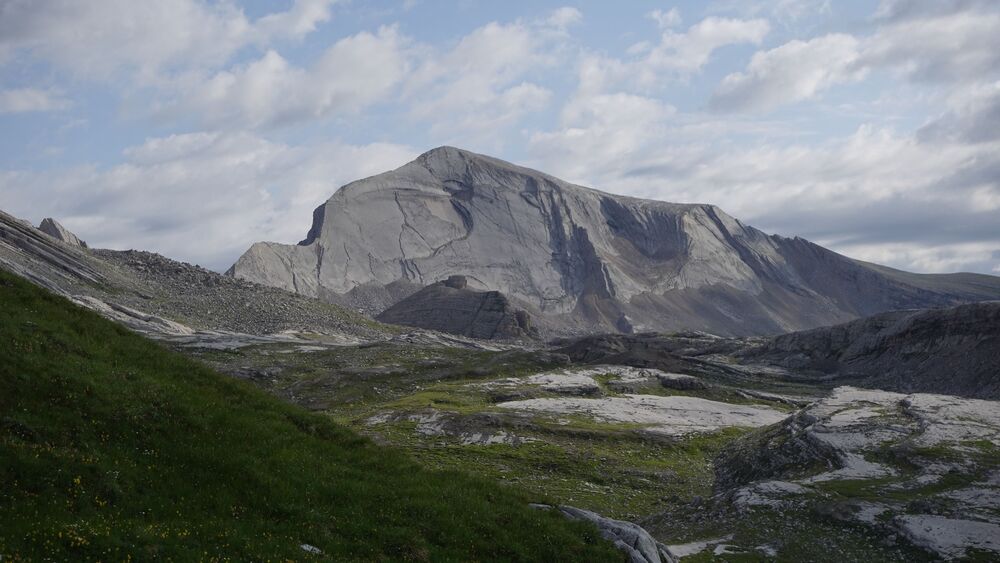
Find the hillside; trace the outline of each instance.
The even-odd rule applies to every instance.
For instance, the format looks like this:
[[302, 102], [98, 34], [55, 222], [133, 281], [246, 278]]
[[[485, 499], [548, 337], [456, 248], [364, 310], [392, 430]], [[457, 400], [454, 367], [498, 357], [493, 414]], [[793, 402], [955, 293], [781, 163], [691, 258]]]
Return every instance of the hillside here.
[[[316, 557], [337, 560], [621, 560], [621, 556], [590, 527], [567, 521], [553, 512], [533, 510], [520, 492], [460, 473], [424, 471], [401, 454], [377, 446], [323, 417], [286, 404], [244, 383], [232, 380], [5, 272], [0, 273], [0, 557], [4, 560], [302, 560]], [[322, 555], [308, 554], [302, 544], [318, 547]]]
[[[383, 338], [393, 331], [343, 307], [271, 287], [221, 275], [201, 267], [173, 260], [154, 253], [133, 250], [123, 251], [84, 248], [48, 234], [0, 210], [0, 266], [52, 291], [122, 322], [133, 329], [158, 338], [179, 336], [201, 339], [223, 338], [247, 340], [247, 336], [268, 337], [285, 332], [306, 332], [323, 335], [331, 340], [350, 341]], [[76, 237], [67, 232], [62, 237]]]
[[297, 245], [257, 242], [227, 272], [236, 277], [335, 302], [350, 303], [375, 315], [411, 292], [452, 275], [467, 275], [471, 289], [499, 291], [530, 313], [542, 332], [561, 334], [581, 333], [698, 330], [726, 336], [774, 334], [834, 324], [889, 310], [948, 306], [965, 302], [1000, 298], [1000, 277], [982, 275], [944, 276], [909, 274], [852, 260], [805, 240], [770, 235], [740, 222], [714, 205], [669, 203], [604, 193], [490, 157], [442, 146], [397, 169], [340, 187], [316, 212], [306, 238]]
[[743, 354], [745, 360], [769, 362], [804, 374], [852, 382], [868, 387], [904, 392], [930, 392], [986, 399], [1000, 399], [1000, 302], [994, 301], [963, 305], [942, 309], [898, 311], [873, 316], [838, 325], [777, 336]]

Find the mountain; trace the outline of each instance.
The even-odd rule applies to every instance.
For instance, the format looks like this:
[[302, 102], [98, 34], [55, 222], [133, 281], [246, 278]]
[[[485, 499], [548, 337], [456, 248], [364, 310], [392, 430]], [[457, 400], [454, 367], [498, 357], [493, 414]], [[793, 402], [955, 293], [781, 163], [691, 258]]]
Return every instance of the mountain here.
[[226, 272], [234, 276], [328, 300], [367, 305], [371, 313], [383, 310], [406, 293], [454, 274], [467, 275], [471, 288], [500, 291], [531, 313], [542, 330], [555, 333], [697, 329], [723, 335], [772, 334], [838, 323], [887, 310], [936, 307], [1000, 297], [1000, 278], [984, 275], [915, 275], [853, 260], [802, 239], [768, 235], [735, 219], [713, 205], [668, 203], [614, 195], [568, 183], [546, 174], [456, 148], [444, 147], [429, 151], [401, 168], [345, 185], [316, 210], [306, 238], [297, 245], [257, 242]]

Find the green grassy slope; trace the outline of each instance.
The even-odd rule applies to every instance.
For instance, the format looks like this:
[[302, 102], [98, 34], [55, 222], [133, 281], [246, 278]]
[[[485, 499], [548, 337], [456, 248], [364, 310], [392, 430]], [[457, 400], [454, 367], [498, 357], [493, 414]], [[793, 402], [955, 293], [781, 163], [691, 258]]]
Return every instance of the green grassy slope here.
[[[527, 506], [528, 498], [515, 490], [460, 473], [425, 471], [400, 453], [379, 447], [322, 417], [285, 404], [248, 385], [223, 376], [6, 273], [0, 273], [0, 560], [222, 560], [251, 561], [326, 558], [338, 560], [621, 560], [621, 556], [590, 527]], [[299, 547], [303, 542], [321, 548], [323, 556], [309, 555]]]

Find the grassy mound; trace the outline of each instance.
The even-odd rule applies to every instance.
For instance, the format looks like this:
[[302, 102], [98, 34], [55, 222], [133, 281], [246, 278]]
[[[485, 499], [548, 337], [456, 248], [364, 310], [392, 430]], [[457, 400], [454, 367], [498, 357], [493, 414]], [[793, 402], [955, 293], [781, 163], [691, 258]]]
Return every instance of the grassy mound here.
[[[400, 453], [377, 446], [321, 416], [285, 404], [239, 381], [231, 380], [9, 274], [0, 271], [0, 559], [7, 560], [300, 560], [328, 558], [338, 560], [621, 560], [621, 556], [590, 527], [548, 512], [531, 510], [523, 493], [463, 473], [425, 471]], [[306, 553], [301, 544], [317, 546], [323, 555]]]

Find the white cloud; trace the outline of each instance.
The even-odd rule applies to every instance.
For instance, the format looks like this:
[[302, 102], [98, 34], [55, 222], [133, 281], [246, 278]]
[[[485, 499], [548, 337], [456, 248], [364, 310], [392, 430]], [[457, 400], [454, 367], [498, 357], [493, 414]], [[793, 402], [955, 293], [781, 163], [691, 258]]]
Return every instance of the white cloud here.
[[628, 48], [629, 59], [622, 59], [590, 53], [581, 58], [579, 69], [580, 81], [577, 96], [600, 92], [637, 90], [647, 93], [661, 89], [669, 83], [685, 80], [702, 70], [717, 49], [727, 46], [739, 44], [760, 44], [769, 31], [769, 25], [765, 19], [736, 19], [712, 17], [703, 19], [682, 32], [675, 31], [671, 28], [679, 23], [680, 17], [676, 10], [665, 12], [657, 10], [647, 15], [656, 22], [662, 33], [657, 42], [642, 41]]
[[997, 245], [995, 241], [989, 242], [953, 243], [941, 245], [929, 245], [922, 243], [883, 243], [864, 245], [845, 245], [839, 250], [856, 259], [924, 273], [948, 273], [971, 270], [1000, 272], [1000, 266], [996, 257]]
[[92, 78], [104, 76], [120, 70], [133, 70], [145, 77], [154, 77], [165, 70], [189, 68], [209, 68], [226, 62], [240, 49], [252, 44], [265, 45], [274, 39], [300, 37], [328, 18], [330, 0], [297, 0], [287, 12], [268, 15], [255, 22], [249, 21], [241, 10], [229, 1], [207, 3], [196, 0], [158, 0], [154, 2], [139, 2], [132, 0], [109, 0], [80, 2], [72, 0], [34, 0], [22, 2], [7, 2], [0, 6], [0, 62], [20, 52], [26, 52], [81, 77]]
[[373, 33], [363, 32], [340, 40], [328, 48], [310, 69], [297, 68], [274, 50], [267, 51], [262, 57], [247, 64], [219, 72], [206, 79], [196, 75], [178, 81], [172, 85], [179, 99], [166, 102], [159, 113], [195, 112], [205, 124], [236, 128], [253, 128], [286, 124], [356, 110], [385, 98], [407, 73], [406, 39], [400, 35], [395, 27], [384, 27]]
[[668, 72], [683, 76], [700, 70], [709, 60], [715, 50], [728, 45], [748, 43], [759, 44], [770, 30], [767, 20], [759, 19], [746, 20], [726, 18], [708, 17], [690, 27], [686, 32], [680, 33], [667, 29], [663, 30], [659, 44], [652, 46], [639, 66], [646, 82], [656, 82], [659, 78], [651, 76], [657, 73]]
[[845, 34], [830, 34], [806, 41], [794, 40], [773, 49], [754, 54], [746, 70], [726, 76], [712, 97], [710, 104], [713, 108], [726, 111], [738, 111], [768, 109], [781, 104], [811, 98], [818, 92], [834, 84], [861, 78], [865, 71], [858, 64], [859, 41], [852, 36]]
[[560, 8], [544, 19], [536, 22], [491, 23], [474, 30], [460, 39], [452, 48], [445, 51], [426, 49], [419, 65], [406, 84], [404, 97], [409, 103], [409, 113], [415, 119], [431, 122], [433, 134], [467, 138], [476, 137], [497, 139], [497, 129], [513, 124], [526, 114], [545, 108], [551, 96], [550, 90], [527, 78], [541, 70], [553, 67], [563, 58], [562, 50], [567, 40], [565, 27], [580, 18], [576, 9]]
[[54, 216], [96, 247], [149, 249], [176, 258], [223, 270], [255, 240], [294, 242], [305, 236], [313, 210], [344, 183], [399, 166], [416, 156], [416, 151], [403, 146], [379, 143], [357, 146], [334, 142], [308, 147], [293, 147], [246, 134], [191, 133], [152, 139], [125, 151], [125, 162], [109, 168], [83, 167], [52, 173], [24, 172], [0, 172], [0, 209], [37, 221], [44, 216]]
[[9, 113], [44, 112], [66, 109], [72, 104], [60, 93], [49, 90], [33, 88], [12, 89], [0, 90], [0, 114]]
[[648, 17], [657, 23], [658, 27], [662, 29], [667, 29], [675, 27], [681, 23], [681, 16], [677, 8], [673, 8], [667, 11], [657, 9], [653, 10], [646, 15]]
[[264, 16], [255, 22], [256, 31], [264, 37], [287, 37], [298, 38], [315, 31], [318, 25], [329, 21], [331, 14], [331, 6], [338, 0], [296, 0], [291, 9], [285, 12], [275, 13]]
[[828, 14], [832, 12], [831, 0], [765, 0], [761, 1], [747, 0], [714, 0], [707, 9], [711, 13], [720, 13], [735, 14], [745, 17], [755, 17], [762, 16], [776, 22], [785, 27], [790, 27], [810, 17]]
[[880, 27], [875, 34], [866, 40], [863, 55], [864, 63], [873, 67], [885, 67], [897, 69], [913, 79], [931, 81], [978, 80], [986, 73], [1000, 72], [1000, 51], [997, 47], [997, 34], [1000, 29], [1000, 15], [994, 2], [992, 8], [961, 10], [950, 12], [934, 12], [925, 16], [894, 20]]
[[973, 82], [1000, 71], [1000, 49], [996, 49], [996, 38], [1000, 25], [1000, 15], [993, 5], [975, 2], [943, 2], [924, 6], [919, 3], [895, 2], [882, 5], [879, 28], [868, 36], [859, 38], [843, 33], [830, 34], [805, 41], [793, 40], [773, 49], [756, 53], [744, 71], [727, 75], [711, 99], [715, 109], [743, 111], [767, 110], [782, 104], [812, 98], [833, 85], [860, 78], [868, 71], [889, 70], [914, 80], [940, 83]]
[[583, 20], [583, 14], [576, 8], [567, 6], [556, 9], [550, 14], [546, 20], [549, 26], [560, 31], [565, 31], [570, 27], [579, 23]]
[[[722, 134], [699, 126], [699, 117], [639, 110], [651, 118], [610, 128], [596, 119], [587, 124], [534, 134], [529, 147], [536, 167], [576, 182], [617, 193], [668, 201], [714, 203], [751, 225], [784, 235], [799, 235], [854, 256], [917, 271], [971, 270], [990, 271], [999, 256], [991, 258], [988, 251], [1000, 249], [1000, 150], [998, 142], [972, 145], [946, 142], [928, 144], [911, 135], [871, 126], [860, 127], [854, 134], [811, 146], [798, 144], [794, 138], [778, 141], [757, 140], [749, 147], [727, 139], [740, 124], [730, 122]], [[891, 256], [875, 256], [875, 248], [910, 249]]]
[[674, 108], [652, 98], [619, 92], [611, 94], [597, 94], [577, 97], [565, 106], [561, 114], [561, 128], [555, 131], [534, 133], [529, 139], [529, 148], [537, 158], [545, 162], [559, 162], [558, 172], [567, 180], [580, 180], [597, 176], [604, 177], [638, 152], [661, 140], [665, 127], [665, 121], [676, 112]]
[[980, 143], [1000, 140], [1000, 81], [970, 85], [952, 94], [947, 103], [949, 110], [921, 128], [918, 133], [925, 141], [938, 141], [945, 140], [955, 142]]

